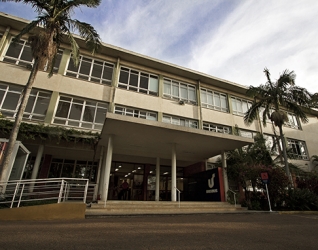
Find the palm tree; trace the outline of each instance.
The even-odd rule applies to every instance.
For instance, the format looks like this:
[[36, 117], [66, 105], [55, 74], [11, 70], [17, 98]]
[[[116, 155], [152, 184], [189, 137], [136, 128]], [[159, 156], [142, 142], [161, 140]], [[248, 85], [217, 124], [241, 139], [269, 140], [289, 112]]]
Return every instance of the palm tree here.
[[[3, 163], [0, 177], [0, 181], [8, 181], [8, 166], [16, 140], [23, 115], [25, 109], [29, 98], [30, 93], [38, 71], [43, 70], [45, 66], [48, 70], [50, 78], [52, 75], [54, 62], [59, 47], [62, 41], [67, 41], [71, 44], [73, 62], [77, 67], [79, 59], [79, 47], [72, 33], [77, 32], [85, 41], [92, 54], [96, 51], [101, 44], [100, 37], [94, 28], [89, 24], [71, 18], [71, 14], [74, 9], [81, 6], [92, 7], [96, 7], [100, 4], [101, 0], [13, 0], [0, 0], [3, 2], [13, 1], [31, 5], [35, 10], [38, 15], [37, 18], [25, 26], [18, 35], [14, 38], [13, 42], [17, 42], [24, 35], [32, 31], [35, 33], [28, 38], [31, 45], [32, 55], [34, 60], [28, 81], [25, 86], [22, 96], [22, 100], [11, 132]], [[35, 28], [42, 27], [39, 29]]]
[[247, 91], [247, 95], [255, 99], [254, 100], [251, 106], [245, 114], [244, 121], [246, 125], [250, 125], [255, 120], [259, 119], [259, 111], [262, 110], [261, 118], [264, 126], [266, 126], [266, 119], [269, 118], [275, 126], [279, 128], [286, 174], [289, 178], [290, 174], [287, 158], [286, 144], [283, 131], [283, 125], [288, 119], [286, 111], [290, 111], [304, 123], [308, 122], [307, 116], [304, 110], [311, 107], [311, 94], [304, 88], [299, 87], [295, 85], [295, 80], [296, 76], [294, 72], [286, 69], [275, 82], [271, 81], [269, 69], [265, 68], [264, 70], [267, 80], [266, 84], [256, 87], [250, 86]]

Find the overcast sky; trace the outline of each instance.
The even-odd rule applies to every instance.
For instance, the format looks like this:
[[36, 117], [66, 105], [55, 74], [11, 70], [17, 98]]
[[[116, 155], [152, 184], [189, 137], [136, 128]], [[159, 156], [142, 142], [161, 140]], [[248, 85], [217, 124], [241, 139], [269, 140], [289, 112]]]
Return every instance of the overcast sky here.
[[[294, 70], [297, 76], [296, 84], [306, 88], [311, 92], [318, 92], [318, 0], [190, 0], [102, 0], [101, 5], [95, 9], [82, 8], [74, 13], [74, 18], [91, 24], [98, 30], [103, 42], [195, 70], [240, 84], [248, 86], [252, 85], [256, 86], [266, 82], [263, 70], [266, 66], [271, 72], [272, 80], [276, 80], [285, 69]], [[0, 11], [32, 20], [35, 16], [33, 10], [20, 3], [8, 2], [0, 2]]]

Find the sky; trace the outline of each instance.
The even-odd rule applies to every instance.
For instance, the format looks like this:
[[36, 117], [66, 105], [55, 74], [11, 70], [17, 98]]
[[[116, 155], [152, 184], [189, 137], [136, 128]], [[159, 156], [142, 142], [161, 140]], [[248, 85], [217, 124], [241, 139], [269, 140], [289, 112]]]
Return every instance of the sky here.
[[[75, 11], [72, 17], [81, 21], [91, 23], [98, 32], [103, 42], [184, 67], [230, 81], [245, 86], [258, 86], [267, 82], [263, 71], [265, 67], [269, 69], [274, 82], [285, 69], [296, 72], [296, 85], [306, 88], [312, 93], [318, 92], [318, 0], [312, 0], [150, 0], [102, 0], [100, 6], [96, 8], [81, 8]], [[8, 1], [0, 3], [0, 11], [31, 20], [37, 16], [31, 7], [23, 4]]]

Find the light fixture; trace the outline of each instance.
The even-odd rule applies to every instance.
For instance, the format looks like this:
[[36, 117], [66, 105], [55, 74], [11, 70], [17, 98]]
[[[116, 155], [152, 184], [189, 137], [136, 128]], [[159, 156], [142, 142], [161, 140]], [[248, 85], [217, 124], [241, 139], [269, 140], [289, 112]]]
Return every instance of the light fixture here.
[[149, 171], [149, 173], [152, 173], [154, 171]]
[[116, 171], [118, 171], [117, 167], [115, 170]]
[[142, 167], [138, 167], [139, 171], [141, 168]]
[[121, 166], [121, 165], [117, 167], [119, 168], [123, 167]]
[[135, 170], [131, 171], [134, 173], [137, 171]]
[[165, 175], [169, 173], [170, 172], [167, 172], [163, 173], [163, 175]]

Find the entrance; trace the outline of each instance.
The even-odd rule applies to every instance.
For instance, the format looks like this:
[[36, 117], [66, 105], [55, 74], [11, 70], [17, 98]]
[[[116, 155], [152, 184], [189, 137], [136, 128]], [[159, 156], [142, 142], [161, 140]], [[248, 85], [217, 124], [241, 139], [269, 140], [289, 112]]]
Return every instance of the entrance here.
[[[112, 162], [109, 188], [108, 199], [111, 200], [126, 200], [153, 201], [155, 200], [156, 180], [156, 167], [153, 165], [138, 164], [134, 163]], [[159, 188], [160, 192], [159, 196], [162, 201], [171, 201], [171, 167], [160, 166], [160, 181]], [[182, 193], [183, 189], [183, 168], [177, 168], [177, 187]], [[128, 182], [128, 190], [123, 189], [125, 185], [124, 182]]]

